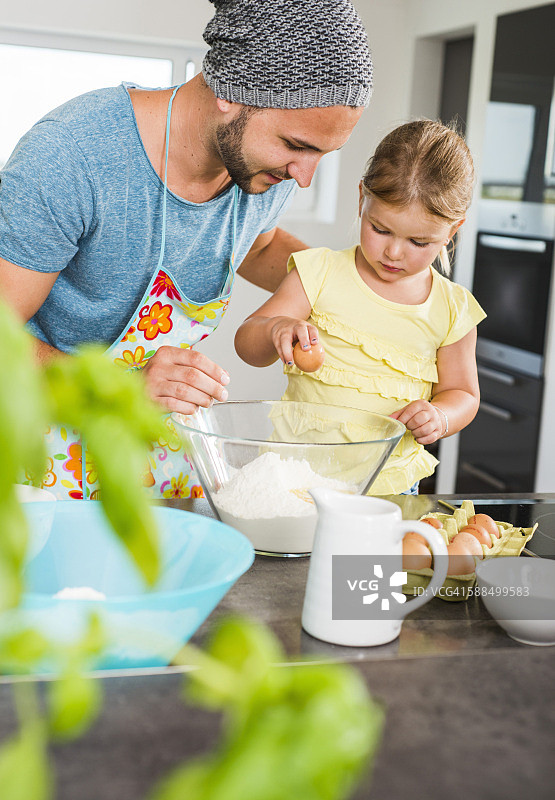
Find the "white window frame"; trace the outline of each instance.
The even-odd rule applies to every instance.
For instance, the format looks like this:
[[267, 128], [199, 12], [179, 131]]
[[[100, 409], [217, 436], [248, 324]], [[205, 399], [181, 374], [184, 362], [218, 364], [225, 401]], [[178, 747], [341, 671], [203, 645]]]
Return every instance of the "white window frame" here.
[[188, 73], [188, 62], [193, 62], [199, 72], [203, 56], [207, 50], [206, 46], [193, 43], [185, 43], [181, 44], [171, 41], [137, 37], [125, 37], [106, 34], [68, 33], [43, 30], [39, 31], [0, 25], [0, 44], [111, 54], [117, 55], [166, 59], [172, 62], [172, 81], [174, 85], [182, 82], [193, 76]]

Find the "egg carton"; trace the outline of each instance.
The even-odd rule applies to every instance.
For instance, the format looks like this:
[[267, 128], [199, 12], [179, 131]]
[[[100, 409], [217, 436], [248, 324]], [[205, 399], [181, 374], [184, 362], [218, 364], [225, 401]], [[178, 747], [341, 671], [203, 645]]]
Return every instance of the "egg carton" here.
[[[514, 526], [506, 522], [494, 521], [501, 535], [497, 538], [490, 534], [492, 542], [492, 547], [481, 544], [484, 559], [511, 556], [519, 556], [526, 544], [532, 537], [537, 527], [537, 523], [532, 527], [526, 528]], [[459, 508], [455, 510], [453, 514], [438, 512], [428, 513], [424, 517], [434, 517], [442, 523], [442, 527], [437, 530], [448, 546], [458, 532], [467, 525], [469, 519], [476, 513], [472, 501], [464, 500]], [[476, 584], [476, 576], [474, 572], [463, 575], [448, 576], [437, 595], [441, 599], [454, 602], [467, 600], [470, 594], [470, 589]], [[407, 570], [407, 582], [403, 587], [403, 592], [408, 595], [420, 594], [427, 586], [433, 573], [433, 569], [427, 568], [419, 570]]]

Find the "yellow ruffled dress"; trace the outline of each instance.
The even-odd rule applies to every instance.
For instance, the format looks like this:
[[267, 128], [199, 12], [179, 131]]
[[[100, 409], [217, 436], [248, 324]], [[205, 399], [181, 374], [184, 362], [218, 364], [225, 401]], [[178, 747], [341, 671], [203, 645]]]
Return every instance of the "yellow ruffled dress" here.
[[[430, 294], [424, 303], [416, 305], [399, 304], [380, 297], [361, 278], [355, 266], [355, 246], [343, 251], [315, 248], [294, 253], [289, 260], [288, 269], [296, 267], [312, 308], [310, 320], [319, 330], [320, 340], [326, 351], [325, 363], [315, 373], [303, 373], [296, 366], [284, 367], [289, 382], [283, 399], [321, 403], [363, 409], [388, 415], [417, 399], [430, 399], [437, 379], [437, 348], [457, 342], [487, 315], [468, 290], [444, 277], [430, 267], [433, 277]], [[438, 461], [407, 431], [370, 490], [373, 495], [397, 494], [407, 490], [417, 481], [433, 473]], [[360, 430], [352, 437], [359, 441]]]

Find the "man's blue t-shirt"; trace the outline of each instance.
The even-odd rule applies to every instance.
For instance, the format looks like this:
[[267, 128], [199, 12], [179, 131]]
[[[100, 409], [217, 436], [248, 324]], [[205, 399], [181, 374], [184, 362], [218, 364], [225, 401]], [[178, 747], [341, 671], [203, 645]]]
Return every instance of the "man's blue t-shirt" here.
[[[74, 99], [47, 114], [21, 139], [0, 176], [0, 257], [19, 266], [41, 272], [61, 272], [43, 306], [29, 322], [30, 332], [64, 352], [71, 352], [79, 343], [96, 341], [108, 344], [116, 340], [134, 313], [157, 266], [161, 244], [163, 185], [147, 156], [140, 138], [127, 85], [90, 92]], [[165, 255], [162, 267], [171, 272], [185, 295], [195, 303], [207, 302], [219, 294], [226, 276], [232, 247], [233, 187], [209, 201], [199, 204], [182, 199], [168, 190]], [[296, 184], [292, 180], [271, 187], [267, 192], [251, 196], [239, 190], [235, 266], [240, 265], [258, 234], [272, 229], [291, 198]]]

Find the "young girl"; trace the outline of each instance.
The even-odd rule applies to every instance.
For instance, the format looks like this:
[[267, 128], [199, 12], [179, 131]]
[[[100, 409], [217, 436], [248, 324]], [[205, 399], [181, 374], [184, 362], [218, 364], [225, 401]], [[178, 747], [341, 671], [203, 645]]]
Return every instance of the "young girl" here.
[[[469, 425], [478, 410], [479, 394], [475, 354], [476, 326], [486, 315], [470, 293], [431, 267], [437, 258], [448, 275], [450, 267], [446, 247], [464, 221], [471, 199], [474, 177], [472, 157], [463, 139], [453, 129], [427, 119], [403, 124], [384, 138], [368, 163], [359, 190], [360, 245], [338, 252], [321, 247], [294, 253], [289, 260], [289, 273], [273, 296], [241, 325], [235, 337], [236, 352], [249, 364], [265, 367], [281, 357], [289, 380], [284, 399], [307, 401], [365, 409], [394, 417], [406, 425], [407, 431], [370, 490], [371, 494], [416, 493], [419, 480], [433, 473], [438, 462], [424, 447]], [[316, 372], [304, 373], [293, 364], [293, 345], [298, 341], [305, 351], [319, 343], [325, 348], [325, 362]]]

